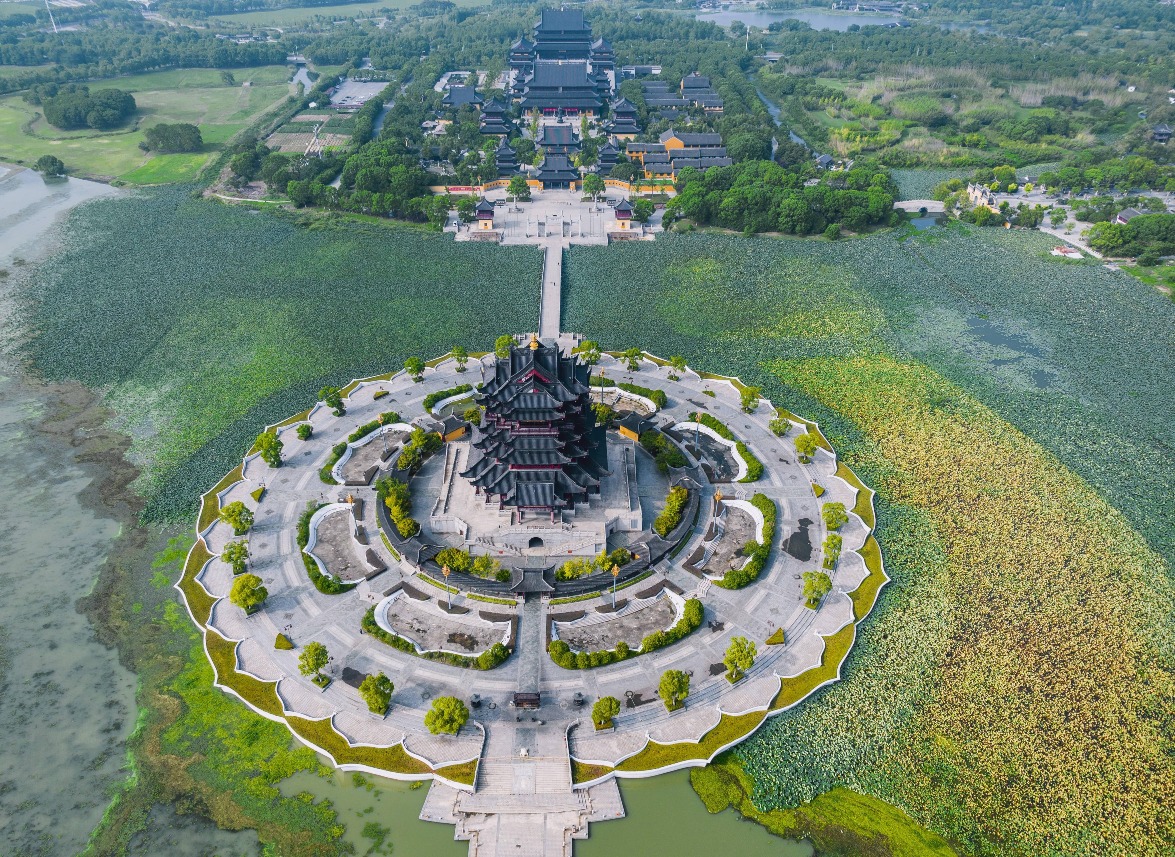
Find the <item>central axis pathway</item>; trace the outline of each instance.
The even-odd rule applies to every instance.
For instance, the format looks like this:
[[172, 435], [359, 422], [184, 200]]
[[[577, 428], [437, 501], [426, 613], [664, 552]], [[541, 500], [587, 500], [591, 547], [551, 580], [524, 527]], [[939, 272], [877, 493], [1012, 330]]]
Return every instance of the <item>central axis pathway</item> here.
[[545, 251], [540, 305], [539, 338], [546, 341], [553, 341], [559, 338], [560, 330], [563, 241], [558, 238], [550, 238], [545, 243]]

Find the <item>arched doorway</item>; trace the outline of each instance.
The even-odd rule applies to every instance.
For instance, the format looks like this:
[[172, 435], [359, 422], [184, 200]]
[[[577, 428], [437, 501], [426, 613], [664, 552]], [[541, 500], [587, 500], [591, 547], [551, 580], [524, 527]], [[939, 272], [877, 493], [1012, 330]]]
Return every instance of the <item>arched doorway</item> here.
[[528, 545], [528, 549], [541, 549], [544, 545], [543, 538], [535, 536], [530, 538]]

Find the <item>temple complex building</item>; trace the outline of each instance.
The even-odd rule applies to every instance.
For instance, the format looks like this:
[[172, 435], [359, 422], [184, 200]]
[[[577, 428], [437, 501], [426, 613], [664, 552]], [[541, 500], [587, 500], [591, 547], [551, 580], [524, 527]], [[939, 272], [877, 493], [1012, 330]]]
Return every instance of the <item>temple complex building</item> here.
[[512, 347], [508, 357], [497, 360], [493, 378], [484, 383], [477, 403], [486, 409], [481, 425], [474, 429], [468, 468], [461, 474], [489, 504], [496, 503], [499, 509], [516, 508], [520, 521], [528, 514], [547, 516], [554, 523], [559, 512], [587, 502], [590, 495], [600, 494], [600, 481], [607, 471], [607, 450], [603, 428], [597, 425], [591, 403], [588, 365], [578, 364], [578, 358], [561, 356], [558, 347], [543, 345], [533, 338], [528, 347]]

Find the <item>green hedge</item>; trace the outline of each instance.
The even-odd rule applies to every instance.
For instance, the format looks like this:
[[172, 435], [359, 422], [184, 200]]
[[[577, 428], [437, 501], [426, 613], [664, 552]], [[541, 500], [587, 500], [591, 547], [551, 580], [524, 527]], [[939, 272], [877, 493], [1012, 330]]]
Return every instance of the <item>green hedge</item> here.
[[691, 420], [711, 429], [725, 439], [733, 441], [735, 437], [728, 427], [722, 422], [708, 413], [700, 412], [693, 412], [689, 415]]
[[410, 538], [419, 532], [419, 524], [411, 515], [411, 495], [409, 485], [386, 477], [377, 481], [376, 485], [377, 495], [388, 507], [391, 519], [401, 538]]
[[629, 383], [619, 383], [617, 388], [641, 396], [653, 402], [660, 410], [667, 406], [667, 396], [663, 390], [657, 389], [652, 389]]
[[345, 452], [347, 448], [346, 442], [341, 442], [332, 447], [331, 454], [319, 472], [320, 478], [322, 482], [330, 485], [338, 485], [332, 474], [332, 469]]
[[704, 615], [704, 608], [699, 600], [691, 598], [685, 602], [682, 618], [669, 630], [655, 632], [645, 637], [640, 648], [634, 651], [622, 640], [614, 650], [572, 653], [566, 642], [559, 640], [552, 640], [548, 647], [548, 653], [556, 664], [566, 669], [585, 669], [601, 666], [651, 652], [680, 640], [701, 626]]
[[762, 475], [764, 468], [762, 464], [757, 458], [741, 440], [736, 443], [736, 449], [747, 465], [747, 474], [738, 480], [741, 483], [747, 483], [757, 481]]
[[766, 566], [770, 553], [776, 527], [777, 507], [775, 502], [761, 493], [757, 493], [749, 501], [763, 514], [764, 520], [763, 541], [759, 543], [751, 554], [751, 558], [743, 568], [728, 570], [715, 585], [729, 589], [738, 589], [746, 586], [756, 580]]
[[402, 421], [399, 413], [392, 411], [381, 413], [379, 418], [360, 426], [348, 436], [347, 441], [353, 443], [357, 441], [377, 430], [383, 425], [388, 425]]
[[423, 406], [426, 411], [431, 410], [432, 406], [446, 398], [473, 391], [473, 386], [469, 384], [462, 384], [448, 389], [434, 392], [427, 395], [423, 401]]
[[670, 488], [668, 493], [665, 507], [655, 520], [652, 529], [664, 539], [681, 523], [683, 514], [689, 499], [689, 490], [680, 485]]
[[495, 668], [507, 660], [511, 652], [503, 643], [497, 643], [475, 657], [445, 652], [420, 652], [412, 642], [395, 634], [387, 632], [375, 622], [373, 606], [368, 609], [361, 620], [361, 626], [364, 632], [383, 643], [411, 655], [460, 667], [473, 669], [488, 670]]

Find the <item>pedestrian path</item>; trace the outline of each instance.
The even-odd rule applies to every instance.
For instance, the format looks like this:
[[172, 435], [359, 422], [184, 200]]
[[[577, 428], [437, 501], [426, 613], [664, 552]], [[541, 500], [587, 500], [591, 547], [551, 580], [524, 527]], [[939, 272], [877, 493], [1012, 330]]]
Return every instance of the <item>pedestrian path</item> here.
[[563, 242], [557, 238], [546, 240], [540, 307], [539, 338], [543, 340], [554, 340], [559, 337], [560, 329]]

